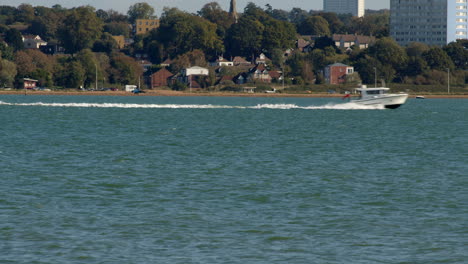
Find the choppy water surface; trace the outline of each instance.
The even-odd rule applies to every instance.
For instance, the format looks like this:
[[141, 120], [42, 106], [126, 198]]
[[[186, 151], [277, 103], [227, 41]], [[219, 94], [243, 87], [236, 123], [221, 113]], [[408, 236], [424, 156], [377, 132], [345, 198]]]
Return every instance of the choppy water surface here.
[[398, 110], [366, 109], [334, 99], [285, 98], [121, 97], [38, 96], [1, 96], [0, 101], [0, 263], [468, 263], [468, 100], [411, 100]]

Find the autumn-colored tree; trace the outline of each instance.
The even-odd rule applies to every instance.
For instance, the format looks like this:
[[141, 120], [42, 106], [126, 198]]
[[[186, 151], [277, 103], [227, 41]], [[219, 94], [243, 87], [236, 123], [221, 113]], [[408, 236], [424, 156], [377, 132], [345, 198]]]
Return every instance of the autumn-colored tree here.
[[110, 82], [113, 83], [122, 85], [133, 84], [137, 84], [139, 79], [143, 72], [143, 70], [139, 64], [132, 58], [125, 55], [121, 53], [116, 53], [111, 55], [111, 66], [109, 78]]
[[27, 52], [23, 51], [19, 51], [15, 53], [15, 58], [14, 62], [16, 63], [17, 67], [18, 77], [22, 78], [27, 77], [31, 77], [32, 73], [36, 70], [36, 66], [33, 62], [32, 58]]

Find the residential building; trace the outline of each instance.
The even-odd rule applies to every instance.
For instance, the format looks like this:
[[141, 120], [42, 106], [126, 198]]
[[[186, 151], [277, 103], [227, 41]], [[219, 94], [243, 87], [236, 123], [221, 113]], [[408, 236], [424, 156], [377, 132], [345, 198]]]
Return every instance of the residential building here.
[[369, 36], [358, 35], [346, 34], [334, 34], [333, 33], [332, 38], [338, 48], [342, 48], [345, 49], [350, 48], [353, 46], [360, 47], [358, 48], [363, 49], [367, 48], [372, 45], [376, 41], [375, 37]]
[[172, 63], [172, 60], [169, 58], [168, 58], [159, 65], [162, 67], [170, 67]]
[[215, 61], [210, 63], [210, 66], [216, 67], [216, 66], [220, 67], [227, 66], [234, 66], [234, 62], [232, 61], [230, 61], [225, 59], [221, 56]]
[[112, 38], [116, 41], [117, 45], [117, 46], [119, 49], [123, 49], [126, 45], [125, 38], [126, 37], [122, 35], [118, 35], [116, 36], [112, 36]]
[[41, 39], [42, 38], [38, 35], [25, 35], [21, 38], [23, 39], [24, 47], [27, 49], [38, 49], [42, 46], [46, 46], [47, 44], [47, 42]]
[[36, 88], [38, 81], [38, 80], [28, 78], [24, 78], [23, 81], [23, 88], [26, 89], [32, 89]]
[[185, 83], [189, 85], [190, 89], [195, 88], [201, 88], [200, 84], [198, 83], [194, 77], [200, 76], [208, 76], [209, 74], [209, 69], [197, 66], [193, 66], [193, 67], [182, 69], [181, 74], [182, 75], [178, 76], [178, 81]]
[[267, 83], [271, 83], [272, 79], [272, 78], [265, 66], [265, 64], [261, 63], [255, 67], [250, 70], [249, 79], [249, 81], [256, 82], [258, 81]]
[[135, 23], [135, 34], [144, 34], [152, 30], [153, 29], [159, 28], [160, 23], [159, 19], [137, 19]]
[[390, 0], [390, 6], [391, 13], [390, 20], [390, 35], [401, 45], [406, 45], [412, 42], [419, 42], [431, 45], [443, 46], [458, 39], [468, 39], [468, 0]]
[[323, 4], [325, 13], [326, 12], [331, 12], [339, 14], [351, 14], [354, 16], [359, 17], [363, 17], [365, 13], [365, 0], [324, 0]]
[[173, 78], [174, 74], [173, 74], [165, 68], [163, 68], [157, 72], [152, 74], [151, 77], [151, 88], [164, 87], [169, 85], [169, 82], [172, 76]]
[[272, 61], [263, 53], [262, 52], [259, 56], [259, 57], [256, 58], [255, 63], [258, 64], [262, 64], [266, 65], [270, 63]]
[[251, 66], [252, 64], [248, 61], [241, 57], [237, 56], [233, 59], [234, 66]]
[[354, 67], [350, 66], [340, 63], [337, 63], [326, 66], [324, 70], [324, 76], [327, 84], [341, 84], [346, 82], [346, 76], [354, 73]]

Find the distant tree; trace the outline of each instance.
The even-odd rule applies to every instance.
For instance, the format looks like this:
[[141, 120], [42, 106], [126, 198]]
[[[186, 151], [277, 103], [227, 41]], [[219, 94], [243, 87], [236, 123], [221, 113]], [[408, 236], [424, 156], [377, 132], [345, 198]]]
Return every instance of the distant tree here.
[[17, 21], [26, 23], [30, 23], [35, 17], [35, 11], [33, 6], [29, 4], [22, 4], [18, 6], [17, 11], [15, 16]]
[[78, 88], [82, 86], [83, 86], [84, 79], [85, 74], [85, 70], [81, 64], [77, 61], [72, 59], [66, 63], [64, 67], [63, 72], [61, 72], [59, 84], [60, 85], [66, 88]]
[[292, 8], [292, 9], [289, 13], [289, 21], [297, 25], [298, 25], [308, 17], [310, 17], [309, 16], [308, 12], [302, 9], [298, 8]]
[[146, 53], [148, 54], [149, 58], [152, 62], [156, 64], [160, 64], [163, 60], [164, 56], [164, 45], [161, 43], [155, 40], [153, 40], [147, 45], [147, 49]]
[[206, 4], [205, 4], [201, 10], [197, 12], [200, 16], [217, 25], [217, 32], [220, 37], [224, 37], [226, 30], [235, 22], [229, 14], [229, 13], [223, 10], [219, 4], [219, 3], [215, 2], [211, 2]]
[[352, 18], [348, 27], [348, 32], [352, 32], [357, 34], [366, 35], [370, 35], [380, 37], [389, 37], [389, 26], [390, 16], [389, 12], [386, 12], [382, 14], [377, 14], [367, 15], [363, 17], [354, 17]]
[[54, 9], [46, 8], [40, 8], [36, 7], [37, 11], [41, 15], [36, 16], [32, 22], [28, 29], [31, 33], [39, 36], [46, 41], [57, 40], [58, 36], [57, 37], [59, 27], [63, 22], [65, 18], [66, 14], [65, 12], [60, 12]]
[[1, 42], [0, 43], [0, 58], [7, 59], [5, 60], [13, 61], [14, 59], [14, 50], [11, 46], [7, 46], [5, 43]]
[[263, 23], [264, 27], [262, 47], [266, 52], [270, 52], [276, 49], [282, 49], [283, 51], [289, 48], [293, 48], [295, 40], [297, 34], [294, 25], [288, 22], [274, 19], [270, 18]]
[[263, 34], [264, 28], [263, 24], [259, 21], [251, 17], [242, 16], [237, 23], [232, 25], [228, 31], [226, 38], [225, 44], [227, 49], [230, 54], [244, 56], [249, 58], [259, 54], [262, 50]]
[[155, 14], [155, 12], [154, 8], [147, 3], [145, 2], [141, 2], [137, 3], [133, 4], [135, 5], [130, 6], [128, 11], [127, 14], [131, 23], [135, 23], [136, 19], [151, 19], [155, 18], [154, 12]]
[[17, 73], [18, 77], [22, 78], [25, 77], [31, 77], [32, 73], [36, 70], [36, 66], [33, 62], [32, 58], [27, 52], [23, 51], [19, 51], [15, 53], [15, 62], [17, 66]]
[[122, 35], [126, 37], [129, 37], [130, 35], [130, 29], [127, 22], [110, 22], [105, 24], [103, 30], [108, 33], [115, 36]]
[[111, 56], [111, 61], [110, 61], [112, 68], [108, 71], [110, 71], [109, 78], [110, 82], [113, 83], [122, 85], [133, 84], [137, 84], [140, 76], [142, 75], [143, 71], [140, 66], [134, 59], [125, 55], [121, 53], [116, 53]]
[[304, 20], [299, 24], [298, 29], [299, 33], [303, 35], [311, 35], [326, 36], [330, 36], [331, 34], [328, 22], [323, 17], [319, 16], [310, 16]]
[[379, 60], [382, 64], [391, 65], [394, 69], [398, 70], [405, 67], [408, 57], [405, 50], [392, 39], [390, 38], [383, 38], [376, 41], [375, 45], [371, 46], [369, 49], [369, 54]]
[[164, 45], [165, 49], [172, 57], [197, 49], [203, 50], [206, 53], [212, 55], [220, 54], [224, 51], [224, 47], [220, 37], [216, 34], [217, 27], [216, 25], [203, 18], [173, 8], [171, 9], [165, 9], [161, 19], [161, 24], [157, 31], [157, 40]]
[[15, 63], [8, 60], [2, 59], [0, 59], [0, 87], [12, 87], [14, 81], [17, 74], [16, 65]]
[[322, 17], [328, 22], [329, 26], [330, 32], [332, 34], [341, 33], [345, 33], [345, 25], [339, 18], [336, 13], [326, 12], [322, 13], [321, 13], [318, 15]]
[[448, 68], [452, 70], [454, 69], [454, 65], [451, 59], [443, 49], [439, 47], [432, 47], [432, 48], [422, 54], [423, 57], [426, 61], [429, 67], [434, 70], [444, 71]]
[[100, 19], [101, 19], [102, 22], [107, 22], [109, 19], [109, 13], [103, 10], [104, 9], [100, 9], [96, 11], [96, 16]]
[[423, 53], [429, 50], [430, 48], [429, 46], [423, 43], [417, 42], [412, 42], [411, 44], [410, 42], [406, 48], [406, 52], [408, 56], [413, 57], [421, 57]]
[[92, 87], [94, 88], [96, 81], [96, 72], [98, 69], [98, 64], [96, 59], [93, 53], [90, 49], [86, 49], [82, 50], [76, 54], [76, 59], [82, 66], [84, 71], [83, 80], [83, 85], [86, 87]]
[[[382, 64], [376, 59], [370, 56], [365, 55], [359, 58], [354, 64], [355, 71], [359, 72], [361, 78], [363, 82], [363, 83], [370, 84], [374, 85], [376, 78], [377, 80], [381, 78], [382, 68]], [[393, 78], [392, 75], [390, 78], [394, 79]]]
[[314, 49], [320, 49], [324, 50], [327, 47], [331, 47], [335, 49], [336, 49], [336, 45], [332, 38], [331, 38], [328, 36], [322, 36], [324, 37], [320, 37], [315, 40]]
[[111, 9], [107, 11], [108, 17], [109, 18], [105, 21], [108, 23], [113, 22], [121, 22], [128, 23], [129, 21], [129, 17], [119, 12], [112, 9]]
[[413, 77], [422, 74], [429, 69], [427, 63], [422, 57], [418, 56], [413, 56], [409, 57], [407, 66], [405, 70], [404, 71], [404, 75]]
[[113, 50], [118, 48], [117, 45], [118, 45], [117, 42], [111, 37], [113, 36], [108, 33], [103, 33], [100, 39], [95, 41], [93, 45], [93, 52], [104, 52], [110, 54]]
[[65, 49], [70, 53], [75, 53], [83, 49], [90, 48], [96, 40], [100, 38], [102, 31], [102, 21], [97, 17], [92, 8], [88, 7], [79, 7], [72, 10], [69, 15], [65, 18], [63, 25], [60, 26], [59, 31], [59, 38]]
[[21, 33], [17, 30], [18, 29], [13, 28], [7, 31], [4, 38], [5, 42], [12, 47], [15, 51], [20, 50], [24, 48], [24, 46]]
[[455, 65], [458, 69], [467, 69], [468, 67], [468, 52], [464, 46], [463, 47], [462, 42], [458, 41], [456, 42], [452, 42], [447, 45], [443, 49], [451, 59]]
[[288, 21], [289, 23], [289, 12], [285, 11], [286, 10], [274, 9], [270, 9], [266, 11], [272, 18], [277, 19], [283, 21]]

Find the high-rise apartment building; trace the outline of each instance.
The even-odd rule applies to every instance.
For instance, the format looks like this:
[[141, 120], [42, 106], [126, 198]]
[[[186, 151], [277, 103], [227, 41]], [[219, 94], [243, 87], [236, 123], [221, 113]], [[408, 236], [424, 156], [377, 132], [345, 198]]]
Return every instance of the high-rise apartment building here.
[[459, 39], [468, 39], [468, 0], [391, 0], [390, 5], [391, 12], [390, 23], [390, 35], [401, 45], [406, 45], [412, 42], [421, 42], [430, 45], [442, 46]]
[[346, 14], [350, 13], [354, 16], [360, 17], [364, 16], [365, 12], [365, 0], [324, 0], [324, 11], [327, 12], [332, 12], [340, 14]]

